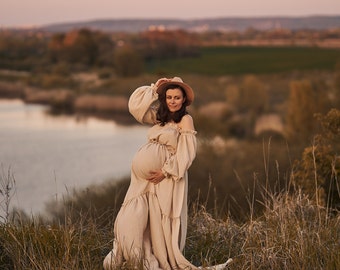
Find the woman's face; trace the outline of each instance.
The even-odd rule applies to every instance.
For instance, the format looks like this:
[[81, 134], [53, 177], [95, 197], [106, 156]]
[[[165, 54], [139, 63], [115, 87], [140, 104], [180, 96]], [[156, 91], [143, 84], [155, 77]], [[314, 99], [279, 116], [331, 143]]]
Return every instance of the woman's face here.
[[184, 97], [182, 92], [181, 89], [175, 88], [173, 89], [168, 89], [166, 92], [166, 103], [168, 108], [170, 112], [175, 112], [181, 109], [182, 106], [185, 101], [185, 97]]

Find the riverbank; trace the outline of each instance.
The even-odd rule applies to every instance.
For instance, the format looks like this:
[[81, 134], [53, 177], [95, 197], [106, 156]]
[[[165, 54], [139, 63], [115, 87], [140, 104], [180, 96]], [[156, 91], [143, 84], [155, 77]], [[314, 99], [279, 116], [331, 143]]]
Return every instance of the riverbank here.
[[93, 116], [98, 118], [117, 121], [122, 124], [132, 124], [136, 122], [129, 114], [127, 105], [128, 99], [126, 96], [118, 95], [93, 94], [86, 93], [78, 95], [75, 89], [60, 88], [56, 89], [45, 89], [28, 86], [19, 81], [14, 82], [6, 81], [0, 81], [0, 98], [13, 99], [20, 99], [29, 104], [41, 104], [49, 106], [51, 114], [72, 114], [85, 116]]

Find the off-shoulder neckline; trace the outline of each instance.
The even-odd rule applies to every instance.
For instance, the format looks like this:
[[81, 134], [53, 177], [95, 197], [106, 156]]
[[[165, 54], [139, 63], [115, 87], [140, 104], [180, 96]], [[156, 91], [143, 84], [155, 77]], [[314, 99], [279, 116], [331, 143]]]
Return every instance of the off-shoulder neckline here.
[[197, 134], [197, 131], [196, 130], [186, 129], [182, 129], [182, 128], [178, 126], [178, 123], [170, 122], [166, 123], [165, 126], [168, 126], [174, 128], [180, 133], [182, 134], [183, 133], [188, 133]]

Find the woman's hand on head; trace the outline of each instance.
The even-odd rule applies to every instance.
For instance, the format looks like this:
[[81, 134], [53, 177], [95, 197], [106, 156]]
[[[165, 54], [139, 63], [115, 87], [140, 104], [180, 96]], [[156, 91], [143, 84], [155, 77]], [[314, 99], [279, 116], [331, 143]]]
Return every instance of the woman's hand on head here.
[[158, 170], [154, 171], [150, 171], [150, 176], [145, 180], [147, 180], [156, 185], [157, 184], [161, 182], [165, 177], [161, 170]]
[[161, 83], [170, 81], [172, 79], [164, 78], [160, 78], [160, 80], [159, 78], [155, 84], [157, 86], [159, 86]]

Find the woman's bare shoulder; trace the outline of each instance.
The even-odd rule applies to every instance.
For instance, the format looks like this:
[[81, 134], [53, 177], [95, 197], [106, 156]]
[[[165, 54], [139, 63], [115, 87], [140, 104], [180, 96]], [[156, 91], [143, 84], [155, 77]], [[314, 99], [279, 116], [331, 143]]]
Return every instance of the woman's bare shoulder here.
[[194, 126], [194, 122], [192, 116], [188, 114], [187, 114], [183, 116], [179, 124], [179, 127], [184, 130], [195, 130]]

